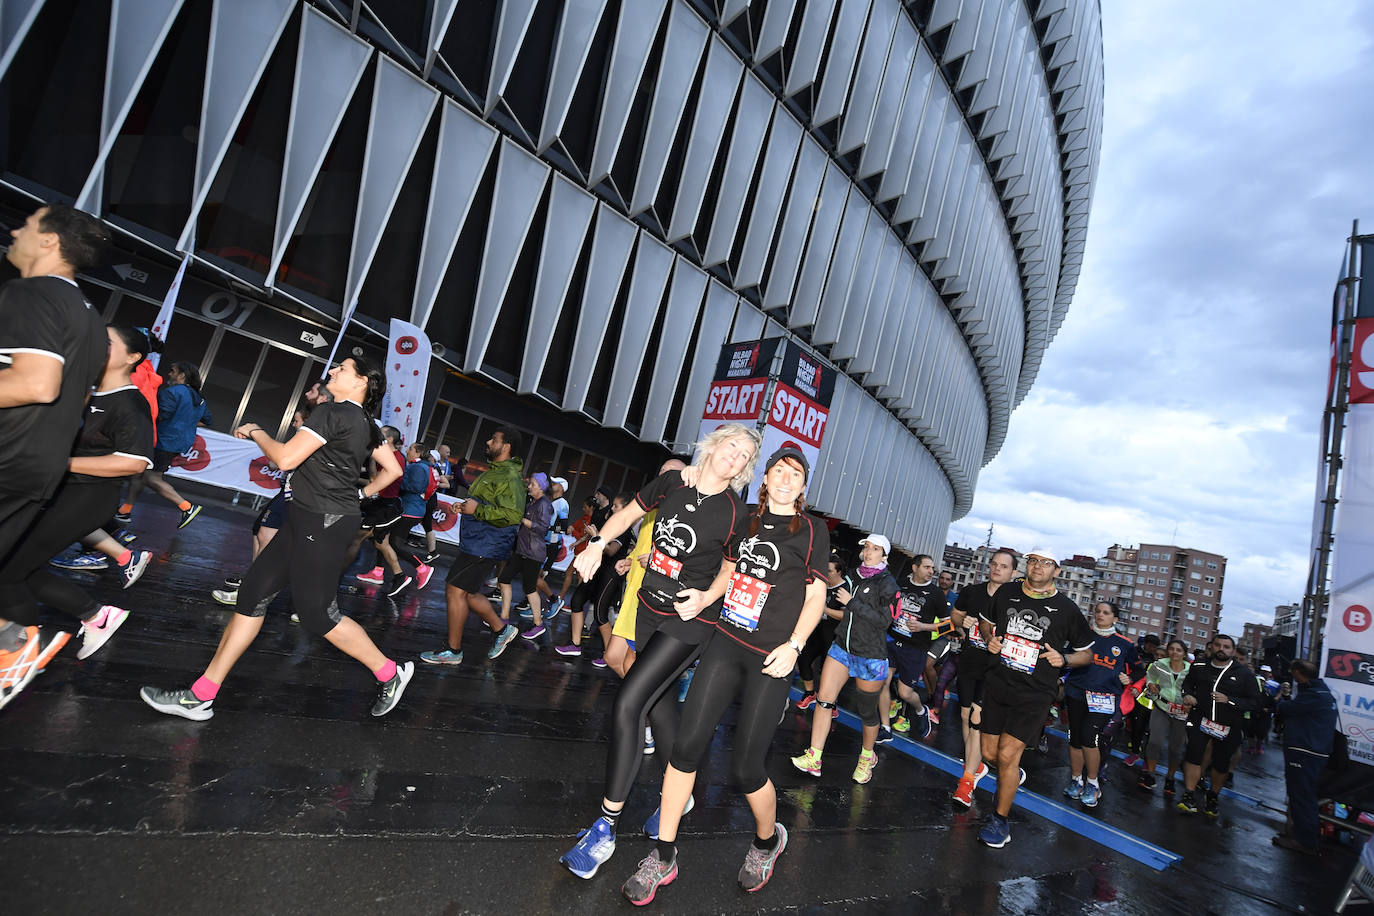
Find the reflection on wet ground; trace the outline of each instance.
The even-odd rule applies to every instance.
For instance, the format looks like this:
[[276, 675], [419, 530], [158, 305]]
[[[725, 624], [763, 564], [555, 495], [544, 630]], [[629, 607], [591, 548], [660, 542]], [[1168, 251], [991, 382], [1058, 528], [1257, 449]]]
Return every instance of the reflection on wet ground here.
[[[491, 638], [474, 618], [465, 637], [467, 661], [457, 668], [420, 667], [398, 711], [378, 721], [368, 715], [376, 690], [368, 672], [291, 623], [285, 595], [216, 701], [214, 719], [197, 722], [159, 717], [137, 698], [140, 684], [188, 685], [208, 661], [228, 613], [208, 593], [249, 561], [249, 513], [242, 507], [212, 506], [182, 531], [170, 506], [147, 499], [137, 507], [135, 529], [156, 558], [141, 583], [122, 593], [114, 573], [72, 573], [102, 599], [125, 605], [134, 615], [109, 645], [83, 662], [70, 647], [0, 717], [0, 856], [5, 865], [6, 911], [273, 913], [599, 913], [625, 906], [618, 887], [652, 846], [637, 829], [655, 806], [663, 753], [648, 758], [622, 821], [618, 853], [591, 882], [572, 877], [556, 860], [597, 812], [615, 675], [551, 650], [568, 635], [566, 614], [537, 645], [519, 639], [495, 662], [484, 658]], [[873, 782], [861, 788], [849, 781], [858, 743], [852, 730], [836, 729], [820, 780], [798, 773], [786, 760], [807, 744], [808, 715], [791, 710], [778, 731], [769, 766], [791, 841], [769, 886], [746, 896], [734, 880], [753, 831], [747, 804], [727, 786], [732, 723], [722, 726], [679, 843], [680, 878], [660, 892], [654, 907], [675, 913], [1258, 913], [1329, 910], [1355, 859], [1352, 851], [1333, 845], [1316, 861], [1273, 848], [1268, 839], [1283, 824], [1280, 752], [1243, 757], [1235, 788], [1256, 801], [1225, 800], [1219, 819], [1181, 816], [1160, 796], [1135, 789], [1135, 772], [1115, 763], [1106, 770], [1104, 802], [1089, 815], [1183, 857], [1161, 873], [1039, 816], [1014, 811], [1010, 845], [990, 851], [975, 839], [992, 797], [980, 790], [970, 812], [952, 806], [953, 777], [890, 748], [881, 748]], [[398, 660], [438, 646], [445, 629], [442, 567], [426, 591], [394, 602], [366, 587], [342, 589], [339, 604]], [[1027, 754], [1028, 788], [1057, 801], [1068, 769], [1063, 741], [1051, 739], [1049, 755]], [[952, 707], [927, 743], [957, 755], [957, 711]]]

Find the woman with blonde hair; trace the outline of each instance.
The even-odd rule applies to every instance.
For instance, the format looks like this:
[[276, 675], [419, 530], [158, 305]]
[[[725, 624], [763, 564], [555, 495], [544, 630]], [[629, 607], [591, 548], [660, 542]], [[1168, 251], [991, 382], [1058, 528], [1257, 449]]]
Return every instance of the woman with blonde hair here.
[[761, 440], [756, 431], [731, 422], [716, 429], [698, 444], [696, 485], [687, 485], [680, 470], [668, 470], [643, 488], [631, 503], [613, 515], [574, 562], [577, 573], [588, 582], [601, 564], [604, 543], [624, 534], [651, 509], [657, 509], [649, 563], [639, 589], [635, 639], [638, 653], [615, 700], [613, 728], [600, 815], [560, 860], [577, 876], [590, 879], [614, 851], [617, 822], [634, 782], [642, 756], [644, 719], [649, 716], [657, 743], [672, 748], [677, 726], [677, 711], [668, 692], [714, 634], [726, 588], [737, 559], [735, 552], [749, 524], [746, 508], [736, 492], [750, 483]]

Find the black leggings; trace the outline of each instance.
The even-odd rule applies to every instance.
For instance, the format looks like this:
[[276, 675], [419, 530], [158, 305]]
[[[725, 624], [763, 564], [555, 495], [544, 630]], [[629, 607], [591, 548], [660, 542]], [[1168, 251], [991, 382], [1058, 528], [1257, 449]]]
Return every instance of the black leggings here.
[[824, 615], [820, 622], [808, 638], [798, 659], [798, 668], [803, 679], [814, 683], [818, 679], [821, 667], [832, 643], [839, 621]]
[[283, 527], [261, 552], [244, 575], [238, 594], [236, 613], [252, 617], [262, 617], [275, 595], [289, 584], [292, 591], [292, 602], [303, 626], [315, 634], [325, 635], [339, 623], [340, 615], [336, 600], [338, 581], [348, 562], [347, 551], [359, 527], [360, 517], [356, 514], [345, 515], [314, 513], [289, 502]]
[[703, 654], [683, 711], [680, 737], [673, 746], [670, 761], [673, 767], [682, 772], [694, 772], [710, 744], [716, 729], [727, 708], [739, 697], [740, 703], [732, 762], [732, 781], [746, 796], [767, 785], [766, 756], [788, 699], [790, 678], [774, 678], [762, 672], [765, 656], [727, 636], [717, 635]]
[[54, 574], [47, 562], [65, 547], [90, 533], [119, 506], [121, 478], [108, 478], [89, 483], [65, 483], [29, 529], [0, 571], [0, 615], [24, 626], [38, 625], [40, 613], [39, 602], [81, 620], [94, 616], [102, 606], [73, 581]]
[[656, 746], [671, 749], [675, 746], [678, 723], [677, 699], [670, 691], [686, 669], [702, 650], [702, 645], [688, 643], [662, 632], [655, 632], [639, 647], [636, 659], [623, 681], [613, 707], [611, 748], [608, 755], [604, 796], [609, 801], [623, 803], [627, 800], [643, 758], [643, 728], [646, 714], [653, 728]]

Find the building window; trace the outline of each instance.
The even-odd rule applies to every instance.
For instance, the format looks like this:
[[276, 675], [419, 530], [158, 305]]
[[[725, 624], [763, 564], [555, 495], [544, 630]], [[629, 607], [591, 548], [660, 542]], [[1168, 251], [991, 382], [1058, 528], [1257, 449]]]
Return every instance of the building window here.
[[1210, 618], [1206, 616], [1199, 616], [1198, 622], [1204, 624], [1210, 624]]
[[1194, 580], [1201, 580], [1201, 574], [1197, 572], [1190, 573], [1190, 578]]
[[1183, 632], [1188, 635], [1193, 635], [1193, 628], [1188, 626], [1183, 627]]
[[1206, 575], [1204, 581], [1210, 584], [1215, 584], [1217, 580], [1215, 576]]
[[1210, 602], [1203, 602], [1201, 606], [1203, 610], [1211, 610], [1212, 606]]
[[1189, 586], [1189, 591], [1194, 594], [1200, 593], [1200, 587], [1196, 586]]
[[1196, 621], [1196, 617], [1193, 613], [1189, 612], [1185, 615], [1187, 620], [1192, 621]]
[[1192, 607], [1197, 607], [1198, 603], [1195, 599], [1187, 599], [1187, 606]]
[[1159, 557], [1164, 560], [1170, 560], [1171, 554], [1167, 552], [1162, 552]]
[[1203, 589], [1202, 594], [1205, 596], [1210, 597], [1214, 594], [1212, 589]]
[[1219, 568], [1218, 564], [1215, 562], [1208, 562], [1205, 566], [1209, 569], [1215, 570]]
[[1138, 571], [1143, 572], [1147, 572], [1147, 566], [1144, 564], [1140, 564], [1138, 567]]

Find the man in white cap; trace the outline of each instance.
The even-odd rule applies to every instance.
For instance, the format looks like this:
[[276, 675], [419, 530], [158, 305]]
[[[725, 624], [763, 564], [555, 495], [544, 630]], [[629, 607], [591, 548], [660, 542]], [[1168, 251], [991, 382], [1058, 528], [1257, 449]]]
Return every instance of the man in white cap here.
[[990, 847], [1001, 848], [1011, 839], [1008, 818], [1021, 777], [1019, 763], [1026, 746], [1037, 739], [1049, 709], [1057, 697], [1059, 679], [1066, 667], [1090, 664], [1094, 635], [1080, 609], [1066, 596], [1057, 591], [1053, 582], [1059, 566], [1053, 552], [1041, 546], [1026, 552], [1027, 567], [1025, 579], [1006, 584], [995, 593], [990, 611], [981, 622], [989, 653], [998, 659], [986, 676], [981, 717], [982, 757], [998, 768], [996, 807], [979, 834], [979, 839]]

